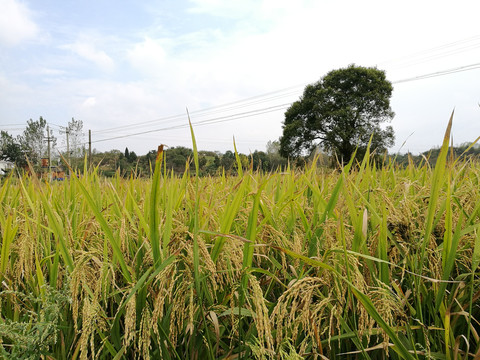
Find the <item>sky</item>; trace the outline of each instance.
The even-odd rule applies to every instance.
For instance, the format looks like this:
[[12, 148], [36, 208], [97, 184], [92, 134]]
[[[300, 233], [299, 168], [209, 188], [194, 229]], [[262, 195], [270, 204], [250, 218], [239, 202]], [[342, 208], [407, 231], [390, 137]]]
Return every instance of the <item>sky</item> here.
[[0, 129], [15, 135], [21, 132], [29, 119], [45, 118], [57, 136], [59, 148], [65, 145], [65, 138], [58, 131], [73, 118], [83, 121], [85, 136], [91, 130], [93, 148], [102, 151], [128, 148], [140, 156], [160, 145], [192, 147], [187, 114], [188, 108], [199, 150], [232, 151], [234, 139], [238, 151], [247, 154], [257, 150], [265, 151], [266, 144], [281, 137], [285, 109], [300, 97], [306, 85], [317, 81], [330, 71], [353, 64], [386, 70], [387, 78], [395, 85], [390, 105], [396, 114], [390, 124], [396, 133], [396, 143], [389, 151], [419, 153], [441, 144], [447, 123], [454, 109], [453, 144], [474, 141], [480, 134], [480, 29], [478, 25], [479, 0], [452, 1], [322, 0], [241, 0], [0, 0]]

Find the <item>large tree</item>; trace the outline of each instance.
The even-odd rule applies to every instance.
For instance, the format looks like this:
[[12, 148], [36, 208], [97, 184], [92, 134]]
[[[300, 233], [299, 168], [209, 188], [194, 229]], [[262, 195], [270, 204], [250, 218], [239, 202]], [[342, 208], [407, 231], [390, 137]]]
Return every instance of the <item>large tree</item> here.
[[394, 144], [394, 133], [392, 127], [388, 126], [382, 129], [381, 124], [392, 119], [394, 114], [390, 107], [390, 99], [393, 89], [392, 84], [386, 78], [385, 72], [376, 68], [369, 68], [351, 65], [346, 68], [331, 71], [317, 82], [306, 86], [302, 97], [287, 109], [283, 128], [283, 134], [280, 139], [280, 152], [282, 156], [293, 158], [308, 153], [321, 146], [322, 150], [338, 156], [341, 161], [348, 162], [357, 147], [357, 155], [362, 156], [372, 135], [372, 148], [382, 152]]
[[[47, 121], [42, 116], [36, 122], [31, 119], [27, 122], [27, 126], [23, 133], [18, 136], [18, 141], [30, 161], [34, 164], [38, 163], [42, 157], [47, 156], [47, 149], [48, 145], [46, 140], [48, 136], [47, 131]], [[53, 149], [56, 145], [56, 138], [50, 132], [51, 148], [51, 152], [53, 155]]]
[[84, 148], [85, 142], [83, 130], [83, 120], [75, 120], [72, 116], [72, 120], [68, 122], [67, 128], [61, 132], [68, 133], [69, 139], [69, 147], [70, 155], [69, 157], [73, 164], [76, 165], [76, 160], [82, 157], [84, 153]]

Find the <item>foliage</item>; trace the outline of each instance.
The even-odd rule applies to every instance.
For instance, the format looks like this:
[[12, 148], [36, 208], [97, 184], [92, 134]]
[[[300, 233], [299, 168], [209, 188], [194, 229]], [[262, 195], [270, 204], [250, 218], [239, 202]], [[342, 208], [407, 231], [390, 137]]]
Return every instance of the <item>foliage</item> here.
[[316, 83], [307, 85], [301, 98], [290, 106], [286, 111], [282, 137], [280, 139], [280, 152], [284, 157], [295, 158], [303, 154], [312, 152], [319, 146], [324, 150], [332, 154], [336, 154], [343, 163], [348, 163], [352, 154], [358, 148], [357, 155], [361, 159], [365, 153], [368, 143], [371, 138], [371, 149], [381, 153], [388, 147], [393, 145], [394, 135], [392, 126], [381, 129], [380, 124], [393, 118], [394, 114], [390, 107], [390, 99], [393, 88], [391, 83], [386, 79], [385, 72], [377, 69], [351, 65], [346, 68], [331, 71]]
[[66, 159], [69, 160], [71, 166], [75, 168], [83, 163], [84, 147], [85, 140], [83, 130], [83, 120], [75, 120], [72, 116], [72, 120], [68, 122], [67, 127], [59, 133], [66, 134], [68, 137], [68, 149], [69, 153], [64, 154]]
[[[22, 148], [25, 152], [25, 154], [32, 163], [33, 164], [38, 164], [41, 158], [47, 155], [47, 144], [45, 141], [46, 134], [47, 124], [46, 120], [41, 116], [36, 122], [31, 119], [27, 122], [27, 126], [23, 133], [18, 136], [18, 141]], [[56, 144], [56, 137], [50, 134], [52, 140], [51, 147], [52, 152]]]
[[9, 134], [5, 131], [1, 131], [0, 136], [0, 159], [12, 162], [20, 166], [25, 166], [26, 164], [24, 155], [20, 144]]
[[[408, 166], [410, 162], [420, 167], [423, 163], [428, 162], [431, 166], [435, 166], [437, 162], [440, 152], [440, 148], [436, 147], [438, 148], [433, 148], [418, 155], [414, 155], [411, 153], [392, 155], [389, 157], [394, 160], [397, 164], [404, 166]], [[465, 143], [450, 148], [449, 151], [450, 154], [454, 159], [463, 158], [471, 159], [473, 161], [480, 161], [480, 146], [477, 144], [473, 145], [473, 147], [471, 143]]]
[[[98, 165], [103, 175], [109, 176], [113, 176], [118, 169], [123, 176], [129, 176], [134, 173], [137, 176], [146, 176], [150, 175], [150, 171], [155, 169], [155, 165], [156, 151], [152, 150], [145, 155], [137, 156], [134, 151], [129, 151], [127, 147], [124, 152], [113, 150], [102, 153], [94, 152], [93, 157], [93, 164]], [[199, 165], [199, 176], [218, 175], [224, 171], [228, 174], [235, 175], [238, 173], [238, 166], [234, 152], [228, 150], [223, 154], [218, 152], [206, 151], [198, 151]], [[251, 167], [254, 171], [263, 171], [267, 172], [276, 170], [287, 166], [287, 160], [281, 157], [275, 148], [268, 153], [261, 151], [256, 151], [248, 156], [244, 154], [238, 154], [243, 169], [247, 169]], [[193, 150], [185, 147], [179, 146], [164, 149], [165, 165], [165, 169], [172, 172], [178, 176], [182, 176], [186, 169], [192, 165], [193, 157]]]
[[[346, 358], [381, 359], [473, 358], [480, 353], [480, 272], [480, 235], [480, 168], [477, 163], [461, 159], [448, 162], [448, 131], [435, 169], [428, 165], [399, 167], [392, 162], [378, 169], [368, 150], [360, 166], [333, 171], [317, 168], [315, 162], [303, 169], [285, 169], [267, 174], [243, 168], [243, 176], [200, 176], [200, 152], [193, 151], [194, 160], [179, 177], [164, 173], [166, 154], [158, 156], [155, 174], [148, 180], [136, 177], [122, 178], [119, 172], [111, 179], [102, 178], [96, 170], [60, 183], [48, 184], [29, 177], [7, 178], [0, 188], [0, 225], [1, 241], [0, 274], [1, 294], [0, 323], [5, 331], [0, 333], [3, 350], [14, 355], [23, 354], [24, 344], [50, 358], [232, 359], [291, 359]], [[42, 317], [49, 303], [58, 307], [59, 318]], [[57, 304], [46, 289], [60, 289], [64, 296]]]
[[17, 299], [18, 303], [17, 314], [18, 320], [6, 319], [0, 325], [0, 337], [3, 341], [0, 344], [0, 353], [3, 359], [13, 359], [17, 360], [24, 359], [38, 359], [40, 355], [49, 355], [52, 348], [58, 346], [60, 326], [67, 308], [70, 302], [70, 300], [64, 291], [58, 291], [47, 286], [42, 287], [42, 296], [37, 296], [30, 294], [27, 295], [20, 292], [10, 291], [4, 291], [0, 292], [0, 298], [8, 304], [11, 298]]

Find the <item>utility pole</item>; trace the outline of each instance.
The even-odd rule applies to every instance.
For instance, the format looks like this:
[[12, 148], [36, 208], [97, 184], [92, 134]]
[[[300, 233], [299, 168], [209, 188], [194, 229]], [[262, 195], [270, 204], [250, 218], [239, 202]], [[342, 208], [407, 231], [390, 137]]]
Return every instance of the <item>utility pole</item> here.
[[66, 134], [66, 138], [67, 154], [67, 159], [70, 166], [71, 160], [70, 156], [69, 139], [69, 131], [67, 127]]
[[69, 139], [69, 130], [67, 126], [66, 131], [66, 136], [67, 152], [68, 170], [69, 179], [71, 174], [70, 175], [71, 160], [70, 156]]
[[91, 131], [89, 128], [89, 137], [88, 142], [89, 146], [88, 151], [88, 167], [90, 170], [91, 164]]
[[60, 132], [61, 134], [65, 133], [66, 137], [66, 148], [67, 146], [66, 155], [66, 160], [68, 164], [67, 168], [68, 176], [70, 177], [71, 174], [70, 173], [71, 161], [71, 157], [69, 143], [69, 137], [70, 131], [68, 125], [67, 127], [63, 127], [62, 125]]
[[48, 153], [48, 180], [51, 181], [51, 149], [50, 145], [51, 139], [49, 126], [47, 124], [47, 135]]

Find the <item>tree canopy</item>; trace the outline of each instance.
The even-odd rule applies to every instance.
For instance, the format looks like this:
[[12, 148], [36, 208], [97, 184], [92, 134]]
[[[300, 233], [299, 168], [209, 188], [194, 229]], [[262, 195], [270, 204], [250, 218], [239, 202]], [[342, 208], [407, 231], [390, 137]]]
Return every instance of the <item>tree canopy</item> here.
[[331, 71], [317, 82], [306, 86], [302, 97], [288, 108], [286, 112], [282, 135], [280, 139], [280, 154], [285, 157], [295, 158], [313, 151], [320, 146], [323, 150], [336, 155], [344, 162], [349, 161], [354, 151], [358, 148], [357, 155], [362, 156], [372, 135], [372, 141], [371, 148], [381, 152], [394, 144], [394, 133], [391, 125], [382, 130], [380, 124], [393, 119], [394, 113], [390, 107], [390, 98], [394, 87], [386, 78], [385, 72], [376, 68], [369, 68], [351, 65], [346, 68]]
[[31, 119], [27, 122], [27, 126], [21, 135], [18, 136], [18, 142], [23, 150], [24, 153], [33, 164], [39, 162], [40, 158], [46, 156], [47, 152], [47, 144], [45, 140], [46, 136], [50, 136], [51, 142], [51, 151], [56, 145], [56, 137], [51, 134], [47, 134], [47, 121], [42, 117], [40, 117], [39, 120], [35, 121]]
[[24, 154], [23, 156], [23, 151], [19, 143], [14, 139], [12, 135], [5, 131], [0, 131], [0, 159], [8, 161], [15, 163], [20, 166], [24, 166], [26, 164]]

